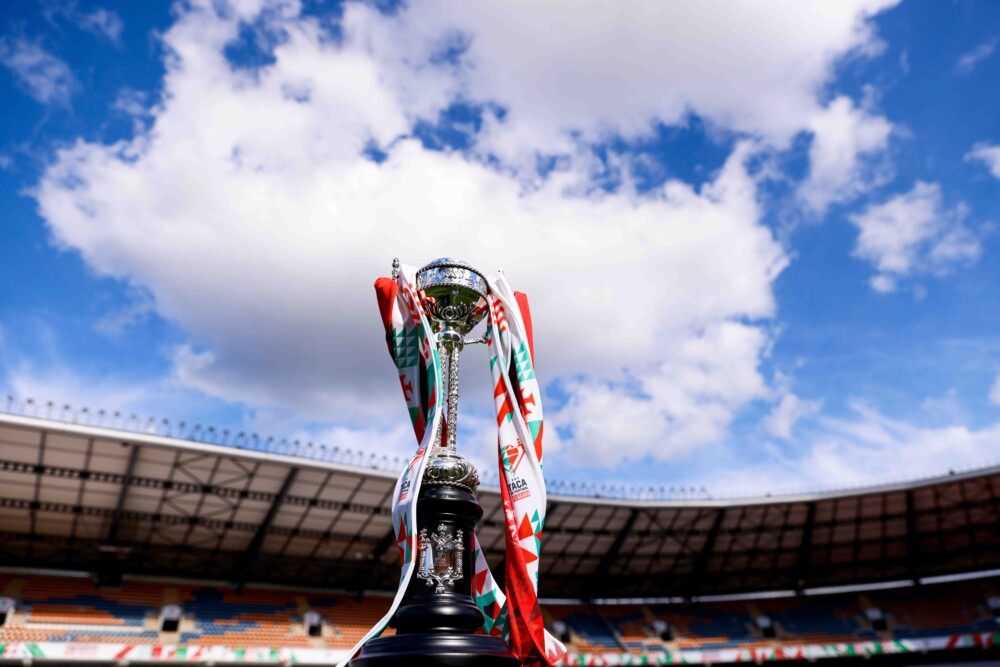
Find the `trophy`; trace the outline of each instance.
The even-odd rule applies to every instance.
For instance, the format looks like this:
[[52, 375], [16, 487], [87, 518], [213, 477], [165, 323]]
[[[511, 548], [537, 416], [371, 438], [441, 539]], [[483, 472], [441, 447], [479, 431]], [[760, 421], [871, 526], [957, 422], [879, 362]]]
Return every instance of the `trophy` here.
[[390, 622], [397, 634], [370, 640], [349, 663], [351, 667], [389, 667], [405, 663], [419, 667], [443, 665], [450, 667], [518, 667], [520, 663], [502, 639], [475, 632], [483, 627], [483, 615], [471, 597], [474, 568], [473, 535], [483, 511], [474, 495], [480, 481], [475, 467], [456, 452], [459, 388], [459, 357], [466, 343], [485, 343], [485, 338], [470, 341], [465, 338], [487, 314], [488, 283], [482, 273], [463, 261], [443, 257], [416, 271], [416, 286], [438, 339], [447, 397], [445, 419], [440, 421], [425, 467], [418, 502], [418, 564], [403, 600]]
[[[437, 335], [442, 355], [442, 368], [446, 381], [446, 419], [441, 421], [424, 476], [423, 484], [451, 484], [465, 487], [474, 492], [479, 484], [478, 474], [474, 467], [457, 453], [456, 442], [459, 392], [459, 356], [466, 343], [465, 338], [486, 315], [488, 286], [485, 277], [467, 263], [443, 257], [427, 265], [417, 272], [417, 288], [424, 302], [428, 317]], [[484, 342], [476, 339], [470, 343]]]

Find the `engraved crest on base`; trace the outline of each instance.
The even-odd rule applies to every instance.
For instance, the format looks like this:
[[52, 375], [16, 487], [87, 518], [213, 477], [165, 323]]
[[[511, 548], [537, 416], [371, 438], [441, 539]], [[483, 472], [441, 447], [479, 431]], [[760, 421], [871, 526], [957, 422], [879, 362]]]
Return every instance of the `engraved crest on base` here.
[[464, 554], [463, 531], [457, 529], [453, 535], [444, 524], [440, 524], [435, 533], [429, 534], [426, 528], [419, 530], [419, 566], [416, 577], [425, 580], [428, 586], [435, 586], [435, 593], [444, 593], [452, 590], [455, 583], [463, 578], [463, 558]]

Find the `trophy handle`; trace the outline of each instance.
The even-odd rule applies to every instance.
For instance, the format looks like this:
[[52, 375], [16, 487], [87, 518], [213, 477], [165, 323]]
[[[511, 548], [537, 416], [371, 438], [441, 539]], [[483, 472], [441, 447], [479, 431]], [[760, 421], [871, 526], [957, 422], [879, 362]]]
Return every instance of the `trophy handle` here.
[[485, 332], [480, 338], [470, 339], [472, 338], [467, 338], [463, 340], [463, 345], [482, 344], [487, 344], [488, 340], [488, 336]]

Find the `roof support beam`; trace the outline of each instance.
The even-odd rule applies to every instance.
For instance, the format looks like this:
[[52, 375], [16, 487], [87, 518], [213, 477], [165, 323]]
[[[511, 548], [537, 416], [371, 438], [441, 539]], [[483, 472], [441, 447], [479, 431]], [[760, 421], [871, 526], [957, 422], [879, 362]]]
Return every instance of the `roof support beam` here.
[[[969, 542], [973, 552], [978, 552], [978, 542], [976, 534], [976, 527], [972, 517], [971, 509], [972, 507], [969, 501], [965, 482], [959, 482], [958, 486], [962, 500], [961, 504], [966, 524]], [[976, 559], [978, 563], [978, 554]]]
[[363, 574], [358, 577], [358, 584], [355, 594], [356, 599], [360, 600], [363, 596], [373, 576], [381, 569], [382, 561], [387, 550], [393, 545], [397, 544], [395, 529], [392, 527], [374, 547], [372, 551], [372, 557]]
[[909, 573], [911, 578], [914, 582], [918, 581], [919, 569], [919, 544], [915, 502], [913, 489], [906, 492], [906, 521], [907, 561]]
[[716, 516], [708, 533], [704, 544], [695, 561], [695, 565], [687, 592], [687, 596], [689, 597], [701, 589], [704, 576], [707, 570], [708, 562], [715, 550], [715, 544], [717, 540], [726, 511], [724, 508], [719, 508]]
[[614, 564], [617, 560], [622, 546], [629, 534], [640, 512], [639, 508], [634, 508], [631, 512], [609, 549], [602, 558], [591, 576], [597, 581], [603, 580], [607, 575]]
[[37, 463], [34, 468], [35, 480], [33, 495], [33, 499], [31, 503], [29, 516], [30, 520], [29, 537], [29, 558], [33, 557], [33, 550], [36, 536], [37, 512], [40, 506], [42, 477], [41, 473], [44, 468], [46, 442], [47, 438], [47, 431], [42, 431], [40, 435], [38, 450]]
[[811, 573], [809, 559], [813, 536], [817, 503], [812, 502], [807, 504], [807, 514], [803, 529], [802, 539], [799, 548], [796, 566], [796, 590], [801, 593], [808, 585]]
[[241, 558], [241, 566], [238, 571], [239, 576], [245, 575], [247, 568], [258, 556], [264, 540], [278, 512], [294, 482], [300, 469], [293, 466], [289, 471], [266, 514]]
[[107, 544], [114, 545], [117, 539], [126, 500], [133, 479], [135, 468], [139, 454], [140, 446], [136, 444], [131, 444], [132, 448], [129, 455], [124, 478], [121, 483], [119, 493], [114, 512], [112, 516], [106, 540]]

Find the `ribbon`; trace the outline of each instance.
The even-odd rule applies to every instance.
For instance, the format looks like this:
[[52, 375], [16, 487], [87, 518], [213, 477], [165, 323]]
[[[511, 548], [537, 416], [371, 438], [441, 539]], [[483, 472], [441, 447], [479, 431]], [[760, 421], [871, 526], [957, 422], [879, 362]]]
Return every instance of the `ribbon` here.
[[367, 641], [382, 634], [401, 603], [417, 565], [417, 502], [428, 452], [441, 418], [442, 374], [436, 336], [415, 288], [414, 269], [404, 265], [399, 271], [397, 281], [382, 277], [375, 284], [379, 306], [386, 331], [386, 339], [390, 354], [395, 363], [419, 447], [397, 480], [394, 490], [391, 516], [400, 558], [401, 572], [398, 588], [390, 609], [361, 639], [336, 667], [343, 667]]
[[[505, 591], [501, 591], [492, 575], [477, 536], [473, 536], [474, 559], [473, 598], [484, 616], [483, 632], [504, 639], [523, 665], [555, 664], [566, 655], [566, 648], [545, 629], [537, 596], [540, 549], [545, 517], [546, 495], [542, 465], [543, 416], [539, 384], [535, 375], [530, 312], [525, 294], [513, 292], [503, 274], [489, 278], [487, 334], [498, 432], [498, 465], [504, 511], [506, 556]], [[396, 364], [405, 400], [420, 447], [396, 483], [392, 515], [400, 551], [401, 571], [399, 587], [390, 610], [347, 655], [352, 656], [369, 640], [382, 633], [397, 609], [408, 586], [418, 558], [415, 533], [417, 497], [431, 441], [441, 419], [442, 376], [436, 338], [415, 287], [413, 266], [401, 266], [396, 281], [381, 277], [375, 285], [390, 355]]]

